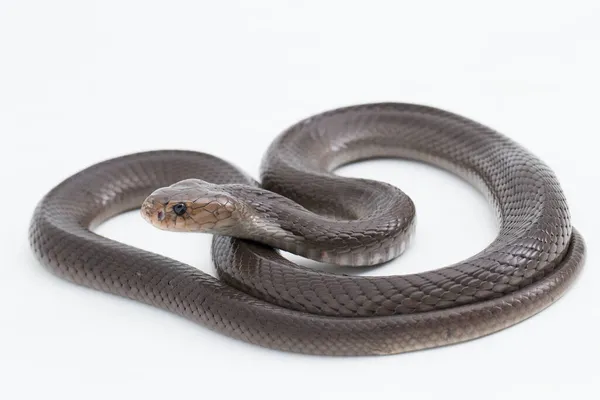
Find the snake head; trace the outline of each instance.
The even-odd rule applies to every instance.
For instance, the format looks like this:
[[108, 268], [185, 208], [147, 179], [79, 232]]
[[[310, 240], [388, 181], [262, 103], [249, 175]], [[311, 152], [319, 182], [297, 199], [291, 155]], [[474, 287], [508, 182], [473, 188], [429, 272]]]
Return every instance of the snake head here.
[[214, 184], [198, 179], [187, 179], [167, 187], [161, 188], [156, 190], [146, 198], [141, 207], [141, 214], [143, 218], [157, 228], [171, 231], [188, 232], [192, 231], [219, 234], [227, 234], [240, 218], [240, 206], [234, 197], [221, 189], [219, 185]]

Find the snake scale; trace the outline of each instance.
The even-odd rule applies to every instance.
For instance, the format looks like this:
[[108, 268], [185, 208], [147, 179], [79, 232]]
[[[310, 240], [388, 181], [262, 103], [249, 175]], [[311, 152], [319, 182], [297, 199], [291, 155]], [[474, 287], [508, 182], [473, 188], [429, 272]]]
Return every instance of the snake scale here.
[[[136, 300], [174, 312], [234, 338], [273, 349], [319, 355], [372, 355], [393, 354], [466, 341], [500, 330], [528, 318], [553, 303], [567, 290], [582, 268], [585, 251], [584, 240], [573, 227], [566, 200], [555, 175], [541, 160], [507, 137], [483, 125], [450, 112], [423, 105], [395, 103], [375, 103], [338, 108], [302, 120], [281, 133], [271, 145], [262, 161], [260, 184], [228, 162], [207, 154], [180, 150], [162, 150], [127, 155], [93, 165], [62, 181], [39, 202], [30, 224], [29, 242], [38, 259], [58, 276], [76, 283]], [[403, 191], [382, 182], [336, 176], [333, 171], [343, 164], [376, 157], [401, 157], [425, 162], [458, 174], [483, 192], [495, 209], [500, 226], [496, 238], [481, 252], [458, 263], [422, 273], [393, 276], [370, 277], [328, 273], [299, 266], [281, 256], [275, 247], [313, 259], [345, 265], [375, 265], [397, 257], [408, 247], [415, 225], [415, 206]], [[93, 233], [94, 227], [116, 214], [139, 208], [144, 218], [161, 229], [213, 232], [212, 254], [218, 278], [178, 261], [120, 243]]]

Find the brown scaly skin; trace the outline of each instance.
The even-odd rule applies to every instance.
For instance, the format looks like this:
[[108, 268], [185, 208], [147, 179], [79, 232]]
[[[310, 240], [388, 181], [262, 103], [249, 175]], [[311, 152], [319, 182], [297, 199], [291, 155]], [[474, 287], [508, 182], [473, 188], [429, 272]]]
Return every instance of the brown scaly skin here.
[[[192, 231], [219, 234], [225, 234], [230, 233], [232, 227], [240, 224], [241, 214], [241, 207], [235, 201], [216, 185], [197, 179], [187, 179], [165, 188], [154, 191], [143, 203], [141, 209], [141, 214], [143, 218], [159, 229], [184, 232]], [[183, 206], [183, 211], [180, 216], [173, 210], [176, 205]]]
[[[204, 153], [165, 151], [134, 154], [97, 164], [72, 176], [50, 191], [37, 206], [30, 227], [30, 243], [39, 260], [57, 275], [77, 283], [170, 310], [227, 335], [269, 348], [312, 354], [341, 355], [392, 354], [466, 341], [497, 331], [528, 318], [556, 301], [571, 285], [583, 266], [585, 247], [583, 239], [572, 226], [564, 195], [551, 169], [511, 140], [477, 123], [444, 111], [418, 105], [386, 103], [356, 106], [326, 112], [296, 124], [279, 136], [266, 154], [261, 175], [263, 188], [292, 199], [298, 204], [255, 187], [256, 183], [230, 164]], [[190, 178], [202, 179], [230, 189], [235, 210], [241, 194], [246, 194], [250, 212], [259, 211], [261, 223], [276, 224], [288, 235], [305, 237], [297, 250], [310, 252], [310, 246], [321, 246], [314, 256], [338, 258], [343, 264], [376, 262], [382, 241], [392, 244], [390, 253], [400, 252], [412, 230], [413, 205], [401, 191], [383, 183], [337, 177], [329, 172], [341, 164], [376, 156], [399, 156], [423, 160], [459, 174], [482, 189], [496, 209], [500, 222], [499, 236], [490, 246], [463, 262], [420, 274], [386, 277], [355, 277], [311, 271], [293, 264], [265, 245], [227, 236], [215, 236], [211, 250], [220, 280], [190, 266], [95, 235], [89, 228], [118, 213], [139, 207], [153, 191]], [[178, 203], [185, 202], [203, 226], [217, 227], [215, 212], [230, 202], [216, 200], [221, 207], [208, 207], [215, 198], [200, 199], [197, 208], [175, 190], [160, 207], [151, 198], [142, 211], [150, 219], [163, 206], [163, 222]], [[168, 230], [180, 226], [175, 218]], [[268, 231], [273, 241], [279, 230]]]

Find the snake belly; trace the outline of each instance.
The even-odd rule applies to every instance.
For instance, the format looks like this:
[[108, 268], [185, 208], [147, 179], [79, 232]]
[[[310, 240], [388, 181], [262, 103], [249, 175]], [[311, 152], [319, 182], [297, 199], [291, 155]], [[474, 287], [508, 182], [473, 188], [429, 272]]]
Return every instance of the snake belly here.
[[[259, 184], [228, 162], [207, 154], [187, 151], [165, 150], [133, 154], [102, 162], [73, 175], [52, 189], [38, 204], [30, 224], [29, 241], [38, 259], [57, 275], [72, 282], [125, 297], [174, 312], [228, 336], [273, 349], [319, 355], [371, 355], [394, 354], [466, 341], [496, 332], [532, 316], [557, 300], [571, 285], [584, 264], [585, 246], [581, 235], [573, 228], [566, 200], [555, 175], [542, 161], [508, 138], [480, 124], [447, 111], [421, 105], [379, 102], [330, 110], [298, 122], [279, 135], [266, 152], [261, 169], [261, 186], [295, 201], [308, 210], [334, 218], [360, 221], [351, 231], [337, 232], [329, 226], [330, 237], [313, 236], [310, 240], [336, 240], [336, 234], [349, 240], [347, 258], [376, 257], [378, 244], [369, 235], [384, 235], [391, 205], [398, 203], [385, 183], [335, 176], [332, 171], [344, 164], [376, 157], [399, 157], [422, 161], [448, 170], [471, 182], [487, 196], [499, 219], [499, 231], [494, 241], [479, 253], [459, 263], [418, 274], [378, 277], [349, 276], [313, 270], [291, 263], [272, 248], [256, 241], [216, 235], [211, 246], [218, 279], [184, 263], [99, 236], [92, 229], [112, 216], [139, 207], [146, 196], [155, 189], [192, 177], [215, 183]], [[302, 229], [309, 235], [320, 230], [310, 221]], [[391, 257], [400, 253], [407, 244], [402, 241]], [[388, 211], [373, 214], [372, 209]]]

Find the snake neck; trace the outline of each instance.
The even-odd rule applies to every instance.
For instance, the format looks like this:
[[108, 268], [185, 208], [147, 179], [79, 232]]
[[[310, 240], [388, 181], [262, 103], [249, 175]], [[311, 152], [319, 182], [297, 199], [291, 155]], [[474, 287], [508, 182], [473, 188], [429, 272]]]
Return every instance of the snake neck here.
[[[368, 266], [383, 263], [399, 256], [405, 251], [414, 231], [415, 221], [414, 206], [408, 197], [390, 185], [374, 182], [373, 192], [390, 199], [389, 192], [394, 192], [395, 200], [398, 204], [385, 212], [373, 202], [366, 203], [360, 199], [355, 199], [356, 206], [351, 209], [342, 210], [338, 209], [336, 213], [326, 208], [307, 209], [289, 198], [264, 189], [238, 185], [231, 185], [227, 190], [234, 196], [244, 198], [243, 217], [232, 236], [241, 237], [255, 241], [317, 261], [348, 266]], [[354, 204], [351, 200], [345, 204]]]

